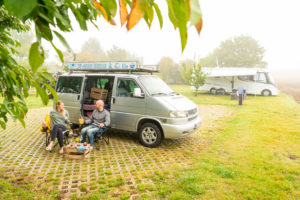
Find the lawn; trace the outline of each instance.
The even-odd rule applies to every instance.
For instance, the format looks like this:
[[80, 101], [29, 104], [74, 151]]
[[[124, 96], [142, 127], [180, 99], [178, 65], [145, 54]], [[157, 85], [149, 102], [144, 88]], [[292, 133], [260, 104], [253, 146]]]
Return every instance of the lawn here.
[[[27, 104], [28, 108], [35, 108], [39, 107], [44, 106], [42, 103], [41, 99], [39, 98], [41, 97], [37, 97], [35, 91], [31, 91], [30, 90], [29, 95], [25, 100]], [[51, 100], [50, 100], [47, 106], [51, 106], [53, 105], [53, 101]], [[0, 102], [4, 101], [3, 100], [2, 96], [1, 98], [0, 96]]]
[[[210, 145], [197, 153], [185, 152], [192, 155], [192, 163], [191, 167], [182, 168], [175, 166], [155, 172], [155, 176], [150, 175], [157, 187], [151, 189], [146, 185], [140, 185], [137, 189], [141, 192], [146, 191], [152, 191], [151, 196], [144, 195], [141, 199], [241, 199], [300, 199], [300, 105], [295, 102], [292, 97], [282, 94], [276, 97], [247, 96], [243, 106], [237, 106], [237, 101], [231, 101], [229, 96], [220, 96], [201, 93], [195, 98], [193, 91], [188, 86], [180, 85], [170, 85], [175, 91], [186, 96], [197, 104], [214, 105], [222, 105], [231, 110], [234, 114], [219, 121], [216, 129], [203, 131], [202, 136]], [[0, 199], [30, 199], [34, 198], [41, 199], [45, 198], [54, 199], [56, 194], [46, 197], [39, 193], [29, 186], [20, 185], [5, 181], [0, 170]], [[29, 107], [35, 107], [40, 105], [32, 94], [28, 101]], [[128, 195], [124, 192], [119, 198], [128, 199]], [[81, 198], [92, 199], [92, 194], [88, 194]], [[85, 189], [86, 185], [81, 185], [81, 190]], [[93, 198], [101, 198], [96, 194]], [[148, 151], [157, 151], [159, 148]]]
[[193, 92], [186, 86], [170, 86], [176, 91], [188, 97], [198, 104], [219, 104], [226, 105], [235, 110], [236, 115], [224, 120], [224, 130], [212, 133], [202, 133], [209, 136], [213, 141], [210, 147], [199, 155], [195, 155], [195, 162], [193, 167], [174, 172], [176, 174], [174, 178], [159, 183], [164, 186], [157, 193], [157, 198], [178, 199], [300, 199], [300, 105], [295, 103], [292, 97], [282, 94], [277, 97], [248, 97], [244, 105], [240, 107], [236, 106], [237, 101], [230, 101], [228, 96], [217, 96], [206, 94], [201, 94], [197, 97], [193, 97]]

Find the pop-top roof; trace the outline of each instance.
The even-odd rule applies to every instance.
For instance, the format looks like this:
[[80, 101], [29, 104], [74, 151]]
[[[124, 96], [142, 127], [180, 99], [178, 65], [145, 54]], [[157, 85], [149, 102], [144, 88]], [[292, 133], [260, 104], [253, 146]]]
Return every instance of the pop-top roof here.
[[138, 65], [137, 62], [124, 61], [120, 62], [112, 61], [114, 62], [71, 62], [65, 63], [71, 72], [74, 71], [79, 71], [98, 72], [158, 72], [158, 66], [156, 65]]

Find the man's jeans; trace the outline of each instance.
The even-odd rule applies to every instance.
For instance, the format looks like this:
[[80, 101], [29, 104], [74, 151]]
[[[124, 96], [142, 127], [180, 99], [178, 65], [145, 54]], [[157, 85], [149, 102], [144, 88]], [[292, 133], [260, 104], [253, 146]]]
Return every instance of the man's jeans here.
[[88, 135], [89, 144], [92, 146], [93, 146], [94, 140], [95, 135], [98, 134], [103, 134], [106, 130], [107, 128], [105, 127], [101, 128], [95, 125], [89, 125], [89, 126], [82, 129], [81, 134], [82, 135], [81, 138], [81, 143], [87, 142], [86, 141], [86, 135]]

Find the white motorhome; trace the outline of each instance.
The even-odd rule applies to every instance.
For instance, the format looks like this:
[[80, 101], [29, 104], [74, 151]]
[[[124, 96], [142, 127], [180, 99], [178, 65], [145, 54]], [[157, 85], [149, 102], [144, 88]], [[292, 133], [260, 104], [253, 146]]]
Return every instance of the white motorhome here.
[[247, 94], [259, 95], [268, 96], [274, 95], [278, 95], [278, 90], [272, 77], [268, 69], [258, 68], [221, 68], [218, 67], [214, 68], [205, 68], [201, 69], [207, 74], [206, 83], [202, 86], [198, 88], [199, 90], [208, 91], [213, 94], [218, 93], [224, 94], [226, 93], [230, 93], [234, 91], [238, 88], [244, 88]]

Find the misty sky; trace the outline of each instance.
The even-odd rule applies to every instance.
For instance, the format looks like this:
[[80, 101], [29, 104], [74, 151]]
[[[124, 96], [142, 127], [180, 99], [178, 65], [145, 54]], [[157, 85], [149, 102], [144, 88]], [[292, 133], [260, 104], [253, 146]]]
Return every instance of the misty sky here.
[[[79, 51], [82, 44], [90, 37], [94, 37], [98, 39], [102, 47], [107, 50], [116, 45], [144, 58], [144, 64], [155, 64], [164, 56], [169, 56], [178, 62], [187, 58], [203, 57], [214, 50], [222, 41], [234, 36], [243, 34], [253, 36], [266, 50], [265, 60], [271, 69], [280, 68], [290, 69], [300, 67], [299, 53], [300, 51], [300, 29], [299, 25], [300, 15], [300, 0], [200, 0], [204, 23], [200, 37], [193, 26], [189, 28], [187, 45], [185, 50], [182, 54], [178, 30], [174, 31], [173, 25], [169, 22], [166, 2], [162, 0], [156, 0], [160, 7], [164, 18], [164, 25], [162, 30], [160, 30], [157, 17], [155, 16], [151, 29], [149, 29], [143, 20], [135, 27], [131, 31], [127, 32], [125, 26], [121, 28], [118, 16], [115, 18], [119, 26], [112, 26], [105, 22], [103, 18], [98, 20], [99, 30], [90, 25], [88, 31], [81, 31], [76, 21], [73, 21], [74, 32], [65, 34], [64, 35], [75, 52]], [[53, 60], [54, 54], [49, 46], [50, 52], [50, 60]], [[54, 43], [59, 44], [58, 39]]]

